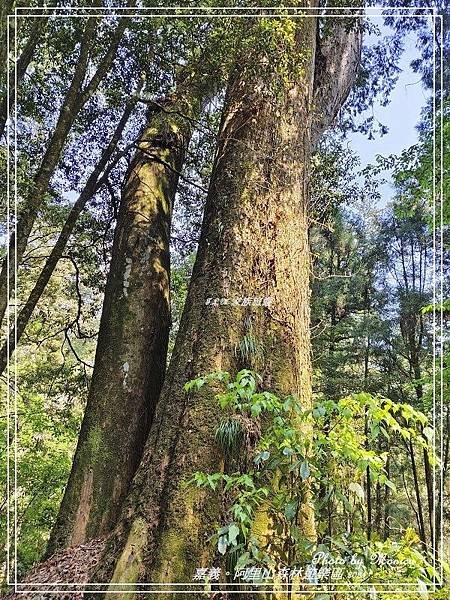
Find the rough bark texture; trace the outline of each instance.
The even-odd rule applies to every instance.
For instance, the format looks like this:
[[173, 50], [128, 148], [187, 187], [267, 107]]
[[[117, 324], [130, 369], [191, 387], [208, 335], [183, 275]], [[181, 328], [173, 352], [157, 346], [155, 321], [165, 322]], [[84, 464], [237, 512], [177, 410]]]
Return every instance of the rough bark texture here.
[[[48, 554], [66, 546], [75, 545], [108, 532], [115, 521], [122, 501], [139, 462], [164, 377], [170, 321], [169, 286], [169, 250], [170, 222], [178, 172], [183, 160], [186, 140], [176, 124], [165, 115], [152, 119], [144, 134], [126, 180], [115, 235], [110, 270], [107, 283], [91, 388], [70, 478], [48, 549]], [[162, 165], [160, 160], [166, 162], [171, 168]]]
[[[141, 463], [125, 503], [119, 523], [91, 580], [110, 582], [115, 591], [110, 598], [136, 598], [135, 582], [173, 583], [191, 581], [196, 567], [213, 565], [216, 550], [210, 538], [222, 517], [220, 496], [183, 486], [195, 470], [216, 471], [223, 468], [223, 459], [213, 437], [222, 414], [210, 388], [186, 395], [182, 384], [202, 373], [223, 369], [232, 372], [243, 366], [237, 348], [250, 329], [263, 349], [254, 366], [263, 376], [263, 387], [282, 395], [295, 394], [306, 408], [311, 402], [311, 375], [309, 329], [308, 163], [315, 136], [312, 110], [316, 65], [316, 18], [298, 19], [297, 47], [303, 58], [302, 69], [294, 84], [280, 90], [273, 66], [251, 55], [242, 60], [230, 82], [213, 173], [205, 210], [199, 249], [176, 345]], [[96, 402], [107, 418], [98, 429], [99, 415], [85, 417], [77, 454], [82, 454], [84, 447], [110, 450], [93, 462], [76, 459], [74, 467], [81, 474], [76, 494], [77, 528], [69, 543], [88, 533], [91, 506], [102, 527], [102, 497], [108, 494], [113, 501], [123, 478], [121, 458], [116, 456], [126, 448], [130, 427], [139, 430], [137, 405], [121, 406], [108, 391], [112, 380], [120, 390], [134, 390], [134, 377], [139, 360], [148, 358], [148, 352], [122, 347], [107, 329], [113, 313], [123, 320], [124, 326], [135, 330], [137, 323], [121, 316], [119, 299], [130, 303], [132, 269], [141, 270], [141, 253], [135, 255], [131, 240], [116, 236], [117, 257], [114, 272], [120, 275], [109, 280], [102, 325], [106, 335], [100, 339], [96, 367], [104, 372], [98, 385]], [[306, 537], [315, 537], [313, 514], [305, 497], [299, 523]], [[156, 148], [143, 149], [152, 159], [152, 168], [161, 167], [160, 175], [171, 173], [167, 154], [155, 163]], [[107, 486], [93, 503], [94, 469]], [[269, 307], [242, 302], [242, 298], [271, 298]], [[120, 421], [121, 438], [108, 437], [115, 419]], [[208, 298], [227, 298], [229, 303], [216, 306], [206, 303]], [[131, 350], [136, 358], [136, 365], [128, 359]], [[259, 530], [263, 536], [267, 526], [263, 523]], [[168, 597], [167, 590], [155, 596]], [[145, 219], [138, 224], [147, 227]]]
[[[135, 598], [133, 582], [191, 582], [196, 567], [213, 565], [215, 550], [210, 539], [221, 517], [219, 496], [183, 485], [195, 470], [214, 472], [223, 468], [223, 458], [213, 438], [221, 415], [212, 390], [201, 390], [186, 396], [182, 388], [184, 383], [202, 373], [220, 370], [233, 371], [240, 367], [236, 349], [251, 324], [253, 333], [264, 350], [257, 369], [263, 376], [263, 387], [282, 395], [295, 394], [306, 408], [311, 402], [311, 376], [309, 326], [309, 263], [307, 202], [308, 172], [313, 126], [312, 110], [315, 58], [316, 18], [298, 22], [297, 49], [303, 57], [302, 74], [293, 85], [274, 97], [274, 67], [252, 57], [238, 68], [229, 87], [215, 164], [206, 205], [198, 254], [174, 352], [143, 458], [124, 508], [122, 519], [108, 546], [95, 580], [117, 584], [113, 598]], [[299, 524], [306, 537], [315, 538], [313, 513], [305, 497]], [[243, 297], [271, 298], [270, 307], [240, 306], [232, 302]], [[206, 304], [209, 297], [230, 299], [228, 305], [212, 306]], [[118, 583], [129, 584], [127, 592], [117, 594]]]
[[115, 234], [110, 271], [107, 283], [91, 388], [71, 473], [58, 518], [51, 536], [47, 555], [64, 546], [74, 545], [108, 533], [115, 524], [124, 498], [140, 460], [164, 378], [170, 325], [169, 281], [170, 277], [169, 245], [171, 217], [178, 179], [192, 131], [192, 125], [209, 91], [203, 88], [203, 94], [194, 81], [187, 81], [176, 93], [160, 103], [151, 105], [148, 122], [126, 180]]
[[[102, 573], [95, 574], [113, 582], [185, 582], [191, 580], [196, 567], [212, 565], [215, 549], [210, 539], [220, 518], [220, 500], [206, 491], [183, 487], [185, 480], [196, 470], [211, 472], [223, 469], [223, 459], [214, 441], [214, 434], [222, 414], [212, 392], [207, 390], [185, 395], [183, 383], [202, 373], [220, 370], [234, 370], [240, 366], [235, 349], [247, 332], [249, 322], [265, 353], [258, 370], [263, 374], [263, 386], [282, 395], [295, 394], [306, 408], [311, 402], [311, 376], [309, 330], [309, 254], [307, 232], [307, 187], [311, 122], [309, 109], [312, 98], [315, 28], [314, 19], [305, 20], [298, 30], [298, 50], [304, 52], [302, 78], [276, 98], [272, 65], [251, 63], [251, 68], [239, 68], [229, 88], [214, 170], [206, 205], [200, 245], [178, 338], [144, 456], [126, 505], [124, 519], [110, 544]], [[301, 526], [306, 536], [315, 537], [312, 510], [305, 503], [301, 517]], [[233, 299], [270, 297], [270, 307], [234, 305]], [[207, 304], [208, 297], [229, 299], [230, 304], [215, 307]], [[118, 597], [135, 597], [131, 591]]]
[[312, 132], [312, 140], [316, 143], [324, 131], [332, 124], [355, 82], [360, 62], [362, 35], [362, 30], [358, 20], [340, 18], [334, 19], [326, 18], [325, 33], [321, 36], [317, 33], [314, 91], [314, 116]]

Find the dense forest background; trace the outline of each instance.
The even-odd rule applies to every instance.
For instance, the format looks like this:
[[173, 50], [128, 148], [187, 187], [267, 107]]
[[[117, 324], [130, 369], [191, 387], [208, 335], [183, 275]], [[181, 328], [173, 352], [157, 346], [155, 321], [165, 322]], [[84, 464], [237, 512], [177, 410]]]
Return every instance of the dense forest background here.
[[[40, 2], [16, 3], [9, 0], [2, 5], [2, 60], [7, 66], [0, 81], [1, 203], [5, 218], [1, 227], [1, 390], [2, 582], [32, 573], [30, 581], [56, 581], [64, 568], [90, 581], [123, 581], [195, 581], [214, 586], [213, 566], [234, 573], [264, 568], [301, 568], [319, 551], [344, 559], [341, 574], [325, 570], [308, 583], [351, 581], [360, 585], [409, 582], [411, 590], [437, 584], [436, 598], [447, 598], [449, 506], [448, 472], [450, 435], [448, 341], [445, 330], [450, 305], [448, 275], [449, 18], [447, 1], [438, 2], [435, 23], [425, 2], [403, 4], [417, 7], [418, 19], [386, 6], [382, 28], [368, 9], [339, 20], [328, 2], [302, 18], [232, 3], [216, 18], [213, 4], [201, 18], [186, 17], [199, 7], [151, 12], [152, 3], [104, 3], [103, 14], [87, 13], [88, 3], [57, 2], [58, 11], [46, 10]], [[413, 36], [421, 56], [410, 65], [426, 94], [416, 144], [363, 166], [348, 140], [357, 131], [371, 139], [390, 134], [372, 113], [374, 104], [388, 105], [400, 71], [399, 64], [407, 36]], [[169, 456], [164, 491], [155, 481], [164, 477], [153, 456]], [[316, 599], [354, 597], [318, 589]], [[358, 557], [366, 571], [354, 570], [350, 557]], [[6, 15], [16, 11], [6, 40]], [[162, 496], [164, 519], [153, 509]], [[189, 396], [182, 418], [175, 408]], [[301, 96], [312, 80], [312, 99]], [[158, 520], [158, 532], [149, 534], [152, 520]], [[302, 189], [298, 207], [292, 190]], [[227, 17], [229, 7], [244, 16]]]

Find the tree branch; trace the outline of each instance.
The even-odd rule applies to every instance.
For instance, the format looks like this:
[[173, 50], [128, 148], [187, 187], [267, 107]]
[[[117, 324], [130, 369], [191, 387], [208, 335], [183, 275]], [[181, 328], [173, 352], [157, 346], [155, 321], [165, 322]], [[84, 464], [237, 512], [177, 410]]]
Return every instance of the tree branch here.
[[350, 19], [335, 19], [330, 26], [332, 31], [327, 31], [322, 39], [317, 33], [316, 50], [316, 69], [314, 77], [314, 99], [315, 119], [312, 128], [312, 140], [315, 145], [322, 134], [333, 122], [356, 80], [361, 53], [362, 37], [361, 18], [356, 18], [352, 23]]

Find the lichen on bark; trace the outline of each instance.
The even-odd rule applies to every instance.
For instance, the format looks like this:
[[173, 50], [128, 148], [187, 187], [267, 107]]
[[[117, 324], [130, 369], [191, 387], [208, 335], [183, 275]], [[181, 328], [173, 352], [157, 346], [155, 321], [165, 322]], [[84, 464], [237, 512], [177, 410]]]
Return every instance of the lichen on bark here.
[[[195, 471], [216, 472], [224, 468], [223, 457], [213, 436], [220, 419], [220, 410], [212, 392], [203, 389], [185, 394], [183, 384], [201, 374], [223, 370], [235, 372], [240, 360], [234, 349], [248, 332], [248, 319], [252, 319], [252, 332], [262, 345], [260, 356], [263, 387], [281, 396], [295, 395], [305, 409], [311, 406], [311, 366], [309, 333], [310, 273], [308, 234], [308, 171], [311, 151], [316, 138], [313, 109], [317, 28], [317, 17], [297, 19], [295, 40], [303, 62], [297, 80], [288, 79], [280, 92], [278, 71], [265, 58], [251, 52], [240, 57], [230, 78], [212, 175], [205, 207], [198, 253], [174, 351], [143, 457], [124, 507], [122, 518], [111, 539], [96, 575], [98, 580], [109, 581], [116, 565], [126, 553], [128, 535], [135, 522], [143, 520], [147, 525], [146, 544], [140, 555], [139, 582], [191, 582], [196, 568], [211, 566], [217, 558], [211, 540], [222, 514], [220, 494], [187, 493], [184, 483]], [[208, 298], [271, 297], [270, 306], [211, 305]], [[305, 536], [313, 540], [315, 536], [314, 515], [306, 497], [301, 509], [300, 525]], [[258, 516], [261, 534], [271, 525], [263, 511]]]
[[169, 294], [170, 272], [169, 245], [172, 210], [178, 178], [192, 130], [192, 122], [186, 117], [180, 117], [177, 111], [187, 111], [187, 115], [196, 115], [202, 99], [196, 95], [193, 102], [183, 95], [177, 104], [176, 98], [171, 99], [173, 113], [160, 110], [152, 111], [125, 180], [114, 240], [111, 263], [106, 288], [93, 375], [88, 400], [70, 477], [47, 551], [47, 556], [62, 548], [107, 534], [115, 524], [123, 501], [140, 460], [164, 378], [170, 323], [170, 301]]

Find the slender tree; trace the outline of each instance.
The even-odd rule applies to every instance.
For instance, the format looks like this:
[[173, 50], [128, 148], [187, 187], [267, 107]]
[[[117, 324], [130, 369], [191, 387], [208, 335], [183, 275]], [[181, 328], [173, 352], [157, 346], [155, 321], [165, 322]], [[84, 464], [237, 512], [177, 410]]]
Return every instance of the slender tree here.
[[78, 218], [88, 202], [108, 179], [109, 168], [102, 174], [116, 149], [118, 143], [137, 100], [128, 103], [109, 143], [104, 150], [98, 162], [86, 182], [81, 193], [72, 207], [55, 244], [38, 277], [36, 283], [25, 302], [17, 318], [17, 322], [9, 334], [9, 339], [0, 350], [0, 375], [5, 370], [8, 360], [22, 336], [33, 312], [41, 297], [59, 261], [63, 255], [66, 245], [76, 224]]
[[[110, 69], [113, 62], [128, 21], [128, 17], [120, 18], [111, 36], [110, 42], [94, 73], [85, 84], [85, 80], [89, 69], [92, 49], [95, 45], [97, 21], [97, 17], [90, 17], [86, 23], [80, 43], [79, 56], [72, 78], [59, 113], [57, 122], [48, 142], [42, 161], [34, 177], [33, 184], [25, 201], [23, 210], [17, 221], [17, 231], [12, 234], [9, 243], [9, 255], [3, 261], [0, 276], [0, 321], [3, 320], [9, 298], [7, 297], [8, 279], [11, 286], [14, 280], [14, 269], [19, 266], [27, 245], [28, 239], [51, 180], [59, 161], [70, 131], [77, 116], [81, 110], [96, 91], [99, 85]], [[133, 0], [128, 3], [133, 5]]]
[[[42, 17], [34, 17], [31, 21], [31, 25], [29, 29], [27, 40], [17, 59], [16, 67], [10, 74], [9, 80], [10, 84], [9, 90], [1, 94], [0, 98], [0, 138], [3, 134], [5, 129], [7, 119], [8, 109], [10, 109], [14, 102], [16, 87], [22, 80], [33, 57], [35, 51], [42, 38], [48, 17], [44, 16]], [[6, 57], [6, 43], [3, 51], [5, 55], [2, 59]]]

